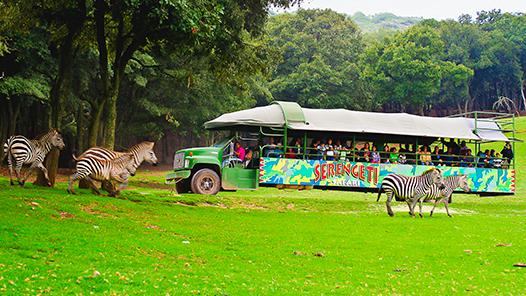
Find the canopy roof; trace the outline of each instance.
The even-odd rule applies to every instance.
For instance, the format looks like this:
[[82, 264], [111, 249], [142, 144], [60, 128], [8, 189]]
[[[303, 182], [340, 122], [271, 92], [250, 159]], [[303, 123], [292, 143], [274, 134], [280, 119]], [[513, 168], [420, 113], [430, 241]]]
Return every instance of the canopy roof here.
[[280, 127], [286, 127], [293, 130], [381, 134], [423, 137], [440, 137], [482, 141], [510, 141], [503, 133], [496, 121], [486, 119], [476, 122], [477, 132], [475, 134], [475, 119], [459, 117], [454, 118], [440, 117], [429, 117], [413, 115], [405, 113], [386, 113], [354, 111], [343, 109], [317, 109], [303, 108], [295, 103], [287, 102], [276, 102], [267, 106], [253, 108], [225, 114], [204, 124], [206, 129], [226, 129], [243, 126]]

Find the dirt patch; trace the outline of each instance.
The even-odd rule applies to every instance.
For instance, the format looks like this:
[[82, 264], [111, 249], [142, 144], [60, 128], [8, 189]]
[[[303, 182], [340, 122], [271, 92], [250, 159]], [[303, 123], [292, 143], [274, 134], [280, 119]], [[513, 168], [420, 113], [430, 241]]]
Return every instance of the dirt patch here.
[[91, 204], [81, 207], [81, 210], [89, 214], [98, 216], [102, 217], [111, 218], [115, 218], [116, 216], [96, 209], [95, 208], [99, 206], [98, 203], [91, 203]]

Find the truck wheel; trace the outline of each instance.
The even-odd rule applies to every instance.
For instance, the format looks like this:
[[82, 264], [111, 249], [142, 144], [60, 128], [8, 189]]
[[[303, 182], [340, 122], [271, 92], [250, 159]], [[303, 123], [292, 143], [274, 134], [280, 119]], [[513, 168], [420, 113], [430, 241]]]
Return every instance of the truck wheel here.
[[187, 193], [189, 192], [191, 188], [190, 187], [190, 179], [184, 179], [176, 183], [176, 189], [177, 193]]
[[220, 179], [217, 173], [210, 169], [202, 169], [196, 172], [192, 178], [191, 185], [192, 193], [201, 194], [213, 195], [217, 194], [220, 189], [221, 185], [220, 183]]

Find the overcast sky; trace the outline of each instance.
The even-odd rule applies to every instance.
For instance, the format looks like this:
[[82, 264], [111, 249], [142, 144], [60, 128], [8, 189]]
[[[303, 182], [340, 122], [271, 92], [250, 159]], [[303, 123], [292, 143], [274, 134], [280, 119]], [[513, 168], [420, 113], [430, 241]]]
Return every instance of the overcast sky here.
[[466, 13], [475, 16], [477, 11], [484, 10], [490, 10], [496, 8], [500, 9], [504, 12], [526, 12], [526, 0], [442, 0], [431, 1], [407, 0], [398, 1], [390, 0], [325, 0], [305, 0], [301, 5], [302, 8], [329, 8], [339, 12], [350, 14], [360, 11], [368, 15], [384, 12], [390, 12], [400, 16], [414, 16], [428, 18], [433, 18], [441, 20], [449, 18], [456, 19], [460, 15]]

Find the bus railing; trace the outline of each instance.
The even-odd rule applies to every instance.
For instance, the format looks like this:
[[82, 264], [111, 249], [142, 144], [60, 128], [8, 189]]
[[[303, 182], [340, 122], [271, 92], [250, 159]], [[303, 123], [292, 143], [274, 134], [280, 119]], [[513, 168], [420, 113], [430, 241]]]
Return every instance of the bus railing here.
[[[261, 157], [296, 159], [325, 160], [334, 161], [350, 161], [355, 162], [400, 164], [421, 165], [446, 166], [455, 167], [467, 167], [507, 169], [512, 167], [512, 162], [506, 158], [502, 157], [481, 156], [473, 155], [443, 154], [432, 153], [428, 154], [411, 152], [396, 152], [376, 151], [380, 156], [380, 161], [374, 161], [371, 153], [374, 151], [367, 151], [355, 149], [337, 149], [324, 151], [316, 148], [308, 148], [305, 154], [303, 147], [295, 146], [287, 146], [290, 151], [283, 151], [284, 146], [276, 145], [265, 145], [259, 147]], [[431, 157], [431, 161], [425, 161], [426, 157]], [[326, 152], [333, 152], [328, 154]]]

